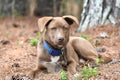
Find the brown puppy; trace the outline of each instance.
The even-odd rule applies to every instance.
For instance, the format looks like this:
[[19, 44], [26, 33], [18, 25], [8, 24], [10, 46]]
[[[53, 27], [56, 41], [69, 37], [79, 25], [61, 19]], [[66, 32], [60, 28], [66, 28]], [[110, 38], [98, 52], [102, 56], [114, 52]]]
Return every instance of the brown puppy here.
[[[37, 56], [37, 60], [38, 62], [35, 69], [31, 72], [31, 76], [35, 77], [36, 73], [42, 70], [46, 70], [48, 72], [53, 72], [58, 71], [62, 69], [66, 70], [68, 71], [68, 75], [69, 77], [75, 74], [76, 72], [76, 68], [79, 63], [79, 60], [81, 56], [86, 59], [95, 61], [99, 56], [99, 55], [93, 46], [86, 40], [82, 38], [78, 37], [71, 37], [69, 36], [70, 26], [71, 25], [75, 22], [77, 25], [78, 23], [78, 19], [73, 16], [64, 16], [62, 17], [43, 17], [38, 20], [38, 24], [41, 34], [42, 32], [42, 37], [39, 42], [37, 48], [38, 53]], [[103, 58], [105, 62], [107, 62], [111, 61], [111, 59], [107, 57], [102, 55], [101, 57]]]

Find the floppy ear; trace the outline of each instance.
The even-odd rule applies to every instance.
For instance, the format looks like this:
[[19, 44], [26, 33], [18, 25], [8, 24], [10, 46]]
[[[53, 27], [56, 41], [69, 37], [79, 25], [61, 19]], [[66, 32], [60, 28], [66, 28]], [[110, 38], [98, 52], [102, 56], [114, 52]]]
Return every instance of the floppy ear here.
[[38, 24], [41, 34], [43, 32], [46, 26], [48, 26], [51, 21], [52, 21], [53, 17], [41, 17], [43, 18], [39, 18], [38, 20]]
[[79, 22], [77, 18], [73, 16], [69, 15], [65, 15], [67, 16], [63, 16], [63, 17], [68, 24], [70, 25], [74, 23], [75, 22], [78, 26], [79, 24]]

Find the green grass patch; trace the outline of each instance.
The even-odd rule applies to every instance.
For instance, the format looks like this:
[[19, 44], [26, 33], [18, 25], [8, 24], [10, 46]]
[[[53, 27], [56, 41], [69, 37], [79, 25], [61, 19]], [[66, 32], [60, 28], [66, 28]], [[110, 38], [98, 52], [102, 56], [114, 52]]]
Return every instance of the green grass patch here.
[[77, 77], [73, 77], [73, 80], [89, 80], [90, 78], [94, 78], [98, 76], [98, 69], [97, 68], [93, 68], [89, 66], [90, 67], [84, 66], [82, 70], [78, 76]]
[[36, 39], [31, 39], [30, 44], [32, 46], [37, 46], [38, 40], [39, 39], [34, 38]]
[[98, 72], [97, 68], [94, 68], [85, 66], [83, 67], [82, 76], [83, 76], [85, 80], [87, 80], [91, 77], [97, 77], [98, 73]]
[[62, 70], [60, 73], [60, 80], [67, 80], [67, 75], [66, 71]]
[[104, 61], [104, 59], [98, 58], [97, 57], [96, 62], [97, 66], [99, 63], [103, 63]]
[[88, 35], [86, 34], [81, 34], [80, 38], [81, 37], [85, 39], [88, 39]]
[[41, 33], [39, 32], [35, 33], [37, 34], [37, 38], [38, 40], [41, 36]]

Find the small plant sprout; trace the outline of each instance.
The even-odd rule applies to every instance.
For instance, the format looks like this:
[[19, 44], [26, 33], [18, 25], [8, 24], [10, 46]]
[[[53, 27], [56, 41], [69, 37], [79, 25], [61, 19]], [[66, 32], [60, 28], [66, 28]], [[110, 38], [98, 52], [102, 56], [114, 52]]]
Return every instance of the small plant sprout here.
[[96, 61], [97, 66], [100, 62], [100, 59], [98, 57], [96, 60]]
[[35, 33], [37, 34], [37, 38], [38, 40], [41, 36], [40, 32]]
[[36, 46], [38, 42], [38, 39], [34, 38], [36, 39], [31, 39], [30, 44], [32, 46]]
[[36, 34], [36, 38], [32, 39], [31, 38], [30, 45], [32, 46], [36, 46], [38, 42], [38, 41], [41, 36], [40, 32], [37, 32]]
[[87, 80], [92, 79], [93, 80], [94, 77], [95, 79], [98, 75], [98, 70], [95, 66], [95, 68], [92, 68], [89, 64], [88, 68], [87, 66], [84, 66], [81, 72], [79, 73], [77, 77], [73, 77], [73, 80]]
[[96, 60], [96, 64], [99, 65], [99, 63], [104, 62], [104, 59], [97, 58]]
[[86, 34], [81, 34], [80, 38], [81, 37], [85, 39], [88, 39], [88, 35]]
[[93, 68], [89, 66], [90, 67], [84, 66], [83, 68], [82, 75], [84, 79], [85, 80], [87, 80], [91, 77], [97, 77], [98, 73], [98, 72], [97, 68]]
[[100, 41], [98, 40], [96, 40], [95, 43], [96, 46], [100, 45]]
[[60, 80], [67, 80], [67, 75], [66, 71], [62, 70], [60, 73]]

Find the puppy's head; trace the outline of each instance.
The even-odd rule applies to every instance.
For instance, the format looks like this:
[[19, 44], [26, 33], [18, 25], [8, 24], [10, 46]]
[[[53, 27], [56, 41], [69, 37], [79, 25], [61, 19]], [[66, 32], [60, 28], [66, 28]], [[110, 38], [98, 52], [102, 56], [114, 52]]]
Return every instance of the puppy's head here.
[[69, 40], [69, 35], [70, 25], [72, 25], [75, 21], [78, 25], [78, 21], [76, 17], [72, 16], [64, 16], [62, 17], [43, 17], [38, 20], [38, 24], [40, 31], [44, 36], [44, 38], [49, 44], [55, 48], [60, 49], [64, 47], [67, 43]]

